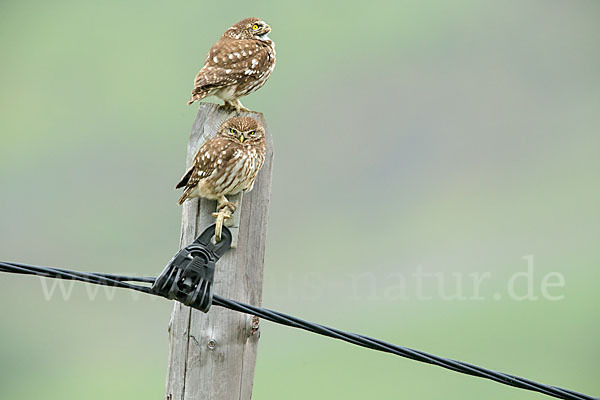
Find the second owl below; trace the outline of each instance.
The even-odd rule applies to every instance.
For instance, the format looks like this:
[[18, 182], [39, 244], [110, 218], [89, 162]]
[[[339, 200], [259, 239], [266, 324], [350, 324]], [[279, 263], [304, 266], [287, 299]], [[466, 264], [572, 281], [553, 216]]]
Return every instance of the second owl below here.
[[218, 209], [228, 207], [234, 211], [235, 205], [227, 201], [226, 196], [252, 190], [257, 175], [265, 161], [266, 147], [265, 129], [257, 121], [249, 117], [235, 117], [225, 121], [219, 128], [216, 135], [201, 146], [195, 156], [193, 164], [183, 176], [176, 188], [184, 188], [184, 192], [179, 201], [180, 205], [190, 198], [201, 197], [218, 201]]

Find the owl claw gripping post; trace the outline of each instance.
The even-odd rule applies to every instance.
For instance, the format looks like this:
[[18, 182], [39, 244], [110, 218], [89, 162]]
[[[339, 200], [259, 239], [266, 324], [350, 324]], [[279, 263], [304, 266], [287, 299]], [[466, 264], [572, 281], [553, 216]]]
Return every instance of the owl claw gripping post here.
[[233, 108], [238, 112], [249, 110], [242, 105], [239, 98], [247, 95], [261, 88], [265, 83], [274, 69], [276, 58], [274, 42], [268, 37], [271, 29], [268, 24], [257, 18], [247, 18], [230, 27], [210, 50], [208, 54], [204, 65], [194, 80], [194, 87], [189, 104], [211, 95], [217, 96], [223, 100], [226, 107]]
[[216, 238], [220, 240], [220, 230], [224, 220], [230, 218], [235, 210], [235, 205], [227, 200], [226, 195], [232, 195], [245, 191], [249, 191], [253, 188], [255, 179], [265, 160], [266, 147], [265, 130], [257, 121], [249, 117], [235, 117], [225, 121], [219, 128], [216, 135], [201, 146], [194, 158], [193, 164], [184, 175], [175, 189], [184, 188], [184, 192], [179, 201], [180, 206], [189, 198], [200, 197], [217, 200], [219, 212], [212, 215], [217, 218], [217, 227]]

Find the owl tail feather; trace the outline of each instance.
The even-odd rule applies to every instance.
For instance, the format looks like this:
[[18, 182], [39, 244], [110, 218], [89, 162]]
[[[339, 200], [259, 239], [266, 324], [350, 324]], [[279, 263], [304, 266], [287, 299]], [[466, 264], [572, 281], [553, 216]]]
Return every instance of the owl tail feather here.
[[201, 100], [209, 95], [209, 92], [207, 91], [202, 87], [196, 87], [192, 92], [192, 96], [190, 99], [187, 104], [190, 105], [196, 101], [197, 101]]
[[186, 189], [181, 197], [178, 201], [178, 205], [182, 205], [187, 199], [189, 196], [191, 191], [189, 187], [188, 189]]
[[177, 184], [175, 188], [175, 189], [179, 189], [185, 187], [184, 192], [181, 198], [179, 199], [178, 204], [182, 206], [183, 203], [189, 196], [194, 187], [195, 186], [187, 186], [191, 177], [193, 174], [194, 170], [194, 166], [191, 166], [186, 172]]

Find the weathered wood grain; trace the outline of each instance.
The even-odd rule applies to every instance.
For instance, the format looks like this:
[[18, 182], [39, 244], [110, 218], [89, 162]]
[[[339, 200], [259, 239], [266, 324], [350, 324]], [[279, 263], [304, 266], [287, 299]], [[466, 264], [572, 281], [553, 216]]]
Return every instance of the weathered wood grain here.
[[[170, 400], [226, 400], [251, 398], [259, 334], [257, 327], [253, 328], [250, 316], [213, 306], [207, 314], [189, 308], [176, 301], [169, 325], [169, 356], [165, 399]], [[241, 205], [234, 214], [232, 232], [237, 237], [236, 248], [229, 250], [218, 262], [215, 275], [214, 294], [260, 306], [262, 299], [263, 267], [271, 183], [273, 153], [272, 139], [268, 131], [262, 113], [241, 113], [261, 121], [267, 132], [267, 154], [264, 165], [251, 192], [245, 194]], [[187, 162], [189, 166], [197, 150], [207, 138], [214, 136], [219, 125], [227, 119], [236, 115], [215, 104], [201, 103], [192, 131], [188, 147]], [[215, 222], [211, 214], [215, 211], [216, 202], [203, 199], [184, 202], [182, 219], [181, 248], [190, 243], [209, 225]], [[227, 199], [237, 201], [236, 196]]]

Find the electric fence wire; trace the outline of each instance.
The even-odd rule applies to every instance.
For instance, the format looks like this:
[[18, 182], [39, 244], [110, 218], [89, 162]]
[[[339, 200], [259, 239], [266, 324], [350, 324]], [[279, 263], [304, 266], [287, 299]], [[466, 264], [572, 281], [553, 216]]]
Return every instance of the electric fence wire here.
[[[545, 394], [557, 398], [571, 400], [600, 400], [600, 398], [594, 397], [554, 386], [547, 385], [516, 376], [491, 370], [464, 362], [448, 359], [405, 347], [392, 344], [362, 335], [343, 331], [322, 325], [309, 322], [283, 313], [246, 304], [214, 295], [212, 304], [235, 311], [251, 315], [255, 315], [269, 321], [279, 324], [304, 330], [374, 350], [390, 353], [417, 361], [435, 365], [460, 373], [492, 380], [506, 385]], [[155, 277], [138, 277], [74, 271], [65, 269], [36, 266], [26, 264], [10, 262], [0, 262], [0, 272], [34, 275], [42, 277], [81, 281], [88, 283], [134, 290], [148, 294], [155, 294], [150, 287], [135, 285], [127, 282], [135, 282], [151, 284], [155, 281]]]

